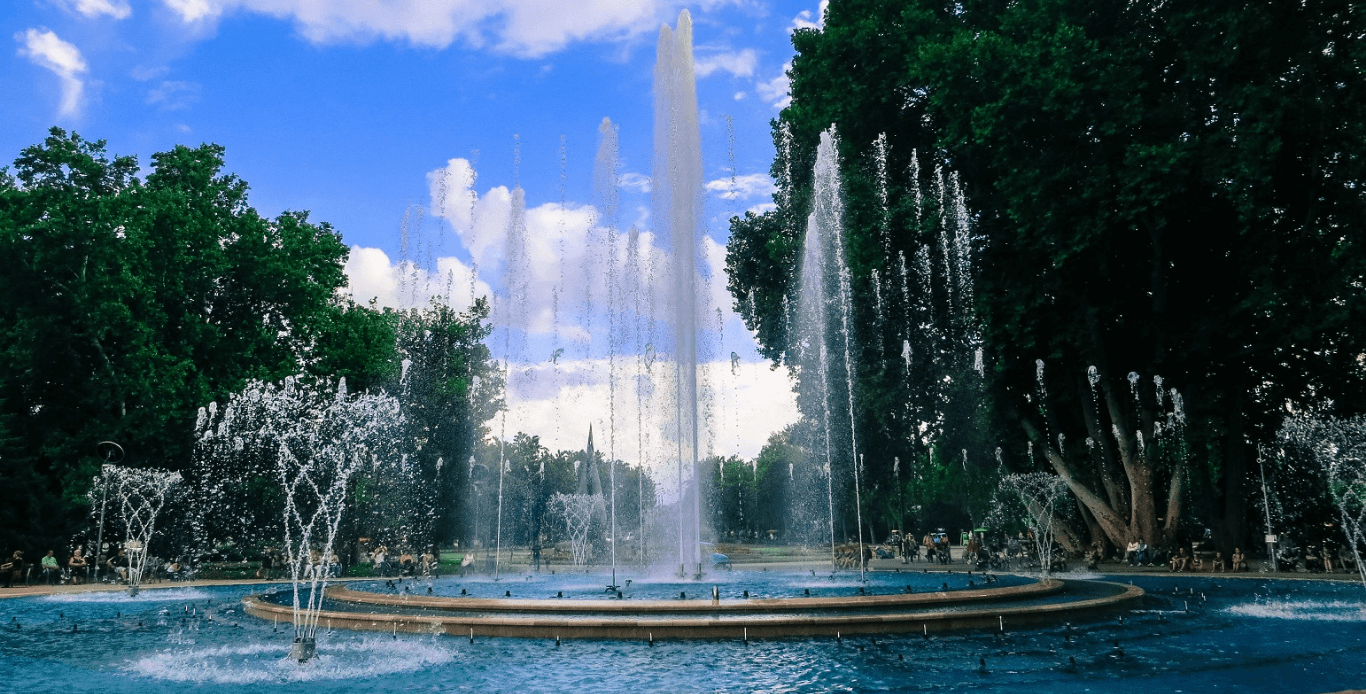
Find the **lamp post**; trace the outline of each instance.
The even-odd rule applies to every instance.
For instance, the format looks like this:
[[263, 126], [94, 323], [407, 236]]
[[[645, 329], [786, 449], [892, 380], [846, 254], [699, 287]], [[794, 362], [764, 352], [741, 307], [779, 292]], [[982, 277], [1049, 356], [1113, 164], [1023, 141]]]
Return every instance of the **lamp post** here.
[[[108, 485], [108, 475], [106, 469], [102, 465], [101, 472], [102, 498], [99, 524], [97, 534], [97, 544], [95, 550], [95, 569], [94, 580], [99, 581], [100, 559], [102, 552], [102, 536], [105, 520], [105, 514], [107, 505]], [[105, 461], [105, 465], [121, 462], [124, 456], [124, 451], [120, 445], [111, 441], [104, 441], [97, 444], [97, 451], [103, 454]]]

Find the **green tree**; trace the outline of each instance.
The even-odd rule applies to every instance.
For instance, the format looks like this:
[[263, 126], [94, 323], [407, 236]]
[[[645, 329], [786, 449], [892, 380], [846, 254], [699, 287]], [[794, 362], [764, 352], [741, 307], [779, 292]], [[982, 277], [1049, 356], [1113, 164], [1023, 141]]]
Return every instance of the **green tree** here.
[[[728, 260], [736, 302], [775, 360], [790, 347], [781, 341], [802, 219], [811, 194], [809, 174], [818, 133], [834, 124], [840, 133], [859, 352], [856, 394], [866, 410], [856, 424], [870, 451], [870, 479], [885, 480], [881, 451], [907, 453], [964, 450], [989, 467], [998, 441], [1008, 468], [1047, 467], [1067, 479], [1094, 539], [1170, 541], [1187, 521], [1217, 527], [1224, 542], [1246, 546], [1248, 513], [1247, 457], [1255, 442], [1269, 440], [1284, 406], [1309, 407], [1329, 398], [1346, 414], [1361, 411], [1365, 254], [1356, 231], [1363, 223], [1362, 48], [1351, 40], [1363, 20], [1348, 2], [1251, 6], [1244, 2], [1110, 4], [1081, 0], [952, 3], [834, 0], [822, 29], [793, 34], [792, 104], [775, 124], [777, 211], [733, 221]], [[913, 327], [904, 377], [891, 369], [890, 318]], [[972, 271], [956, 278], [950, 260], [962, 245], [943, 231], [965, 221]], [[904, 302], [884, 284], [901, 273], [903, 258], [922, 299]], [[1185, 433], [1170, 439], [1172, 424], [1171, 388], [1184, 396]], [[974, 331], [984, 352], [980, 387], [966, 364]]]
[[[101, 460], [95, 457], [96, 442], [113, 439], [127, 450], [126, 464], [183, 470], [189, 462], [196, 408], [239, 390], [251, 378], [275, 380], [313, 365], [356, 373], [382, 371], [383, 341], [356, 326], [375, 319], [337, 301], [347, 250], [336, 231], [295, 211], [266, 220], [248, 205], [246, 183], [223, 171], [223, 150], [220, 146], [180, 147], [154, 155], [146, 181], [138, 180], [135, 158], [107, 155], [105, 144], [54, 128], [44, 142], [24, 149], [0, 182], [0, 427], [0, 477], [21, 490], [3, 512], [18, 544], [63, 542], [84, 527], [85, 494]], [[348, 333], [369, 339], [367, 356], [343, 359], [367, 350], [341, 344]]]

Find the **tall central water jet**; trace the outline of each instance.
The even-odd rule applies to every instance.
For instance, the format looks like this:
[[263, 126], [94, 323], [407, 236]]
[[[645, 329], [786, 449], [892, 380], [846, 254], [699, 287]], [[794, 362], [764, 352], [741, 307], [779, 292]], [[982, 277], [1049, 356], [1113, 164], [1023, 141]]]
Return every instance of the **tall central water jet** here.
[[[702, 218], [703, 182], [690, 15], [686, 9], [680, 13], [676, 31], [664, 25], [660, 30], [654, 79], [655, 93], [653, 212], [656, 228], [669, 237], [673, 257], [672, 280], [675, 374], [675, 427], [679, 497], [679, 532], [678, 558], [681, 575], [690, 561], [701, 574], [701, 521], [699, 484], [699, 413], [697, 371], [698, 299], [696, 285], [698, 224]], [[685, 467], [691, 465], [691, 487], [684, 489]]]
[[[797, 337], [800, 341], [801, 367], [818, 369], [817, 393], [821, 415], [828, 498], [832, 561], [836, 556], [834, 463], [835, 457], [834, 433], [831, 421], [833, 392], [829, 365], [832, 337], [836, 338], [833, 347], [842, 351], [849, 431], [849, 463], [853, 472], [860, 571], [864, 570], [860, 480], [861, 457], [857, 445], [854, 392], [854, 371], [851, 352], [853, 337], [851, 327], [852, 296], [850, 271], [844, 257], [843, 211], [836, 135], [833, 128], [821, 133], [813, 176], [813, 198], [805, 236], [799, 293]], [[833, 274], [833, 293], [828, 287], [826, 278]], [[827, 244], [832, 253], [826, 256]]]

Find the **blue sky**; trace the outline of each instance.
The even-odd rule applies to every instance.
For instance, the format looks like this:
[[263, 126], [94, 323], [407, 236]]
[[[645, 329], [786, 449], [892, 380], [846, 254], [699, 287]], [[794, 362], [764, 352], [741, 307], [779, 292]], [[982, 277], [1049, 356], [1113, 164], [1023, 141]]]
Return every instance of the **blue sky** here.
[[[477, 212], [495, 220], [514, 181], [525, 187], [529, 219], [568, 228], [592, 200], [592, 169], [600, 121], [607, 116], [619, 126], [623, 223], [649, 228], [648, 178], [652, 155], [652, 74], [658, 29], [686, 7], [693, 16], [703, 156], [708, 187], [707, 228], [720, 252], [729, 216], [769, 202], [768, 170], [773, 154], [769, 123], [786, 99], [785, 64], [791, 60], [790, 32], [797, 26], [814, 26], [821, 11], [816, 0], [708, 0], [691, 4], [646, 0], [17, 0], [0, 6], [0, 23], [11, 42], [0, 76], [0, 160], [9, 161], [54, 125], [108, 141], [111, 152], [136, 155], [145, 166], [153, 152], [211, 141], [226, 146], [228, 170], [251, 183], [251, 203], [266, 215], [299, 208], [335, 225], [354, 251], [349, 271], [358, 295], [378, 296], [381, 303], [403, 303], [394, 286], [404, 214], [412, 236], [418, 207], [423, 209], [422, 239], [434, 274], [445, 273], [478, 294], [501, 292], [493, 233], [432, 198], [438, 184], [459, 188], [473, 170]], [[753, 435], [717, 433], [720, 449], [753, 455], [769, 432], [794, 418], [784, 379], [762, 365], [719, 288], [713, 289], [727, 333], [717, 359], [735, 351], [754, 373], [748, 385], [775, 408], [771, 416], [743, 424]], [[517, 416], [533, 431], [572, 408], [559, 391]], [[586, 370], [606, 352], [585, 342], [577, 357]], [[738, 399], [739, 380], [717, 387], [721, 399]], [[520, 140], [520, 168], [514, 166], [514, 135]], [[470, 291], [456, 292], [453, 301], [467, 300]]]

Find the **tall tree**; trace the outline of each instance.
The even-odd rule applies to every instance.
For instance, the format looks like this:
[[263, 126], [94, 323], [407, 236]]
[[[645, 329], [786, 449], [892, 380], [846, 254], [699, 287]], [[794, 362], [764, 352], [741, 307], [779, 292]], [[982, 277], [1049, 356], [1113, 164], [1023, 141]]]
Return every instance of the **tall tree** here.
[[[793, 102], [775, 126], [778, 211], [733, 222], [730, 251], [731, 289], [771, 357], [782, 352], [780, 296], [787, 288], [810, 183], [804, 177], [818, 132], [834, 124], [840, 133], [850, 222], [849, 251], [861, 335], [877, 334], [878, 276], [897, 273], [901, 252], [948, 258], [951, 244], [927, 239], [926, 221], [954, 210], [922, 204], [941, 178], [929, 171], [955, 172], [970, 217], [974, 320], [983, 346], [986, 411], [943, 406], [957, 399], [913, 383], [908, 390], [929, 411], [979, 425], [1001, 444], [1007, 466], [1029, 468], [1018, 441], [1028, 440], [1041, 463], [1066, 478], [1094, 535], [1112, 542], [1171, 540], [1185, 521], [1217, 527], [1225, 543], [1243, 544], [1247, 536], [1249, 451], [1256, 440], [1269, 440], [1281, 409], [1330, 398], [1347, 414], [1361, 410], [1365, 253], [1356, 230], [1363, 223], [1362, 47], [1353, 40], [1364, 20], [1349, 1], [1290, 5], [1227, 0], [1193, 5], [1052, 0], [966, 2], [833, 0], [822, 29], [794, 33]], [[860, 400], [886, 413], [899, 396], [887, 378], [885, 344], [881, 354], [860, 354]], [[859, 423], [870, 440], [882, 429], [914, 439], [914, 416], [898, 425], [869, 413]], [[956, 308], [952, 276], [931, 274], [931, 309]], [[1162, 440], [1175, 422], [1170, 389], [1184, 395], [1185, 435]], [[878, 133], [887, 133], [884, 180], [872, 164]], [[961, 382], [966, 370], [928, 368], [923, 372]]]

